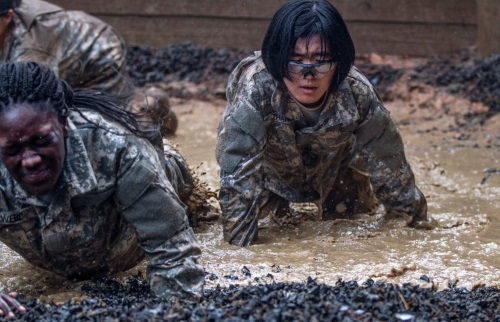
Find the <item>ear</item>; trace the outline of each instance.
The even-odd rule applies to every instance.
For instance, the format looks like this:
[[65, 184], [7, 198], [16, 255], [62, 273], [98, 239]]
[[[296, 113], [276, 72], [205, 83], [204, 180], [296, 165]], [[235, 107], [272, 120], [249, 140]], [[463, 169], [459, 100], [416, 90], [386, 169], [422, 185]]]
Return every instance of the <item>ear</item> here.
[[68, 123], [68, 119], [66, 118], [64, 118], [61, 123], [62, 123], [63, 135], [65, 139], [68, 138], [71, 131]]

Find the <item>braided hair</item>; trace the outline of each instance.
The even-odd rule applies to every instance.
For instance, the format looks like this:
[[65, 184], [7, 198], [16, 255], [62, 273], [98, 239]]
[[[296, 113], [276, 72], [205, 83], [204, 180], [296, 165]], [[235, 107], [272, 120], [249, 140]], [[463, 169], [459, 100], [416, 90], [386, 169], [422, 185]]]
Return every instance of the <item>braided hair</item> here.
[[78, 112], [83, 118], [92, 123], [81, 111], [86, 110], [92, 110], [117, 122], [136, 135], [150, 140], [158, 135], [152, 131], [144, 131], [140, 129], [136, 115], [124, 109], [124, 102], [112, 95], [94, 89], [82, 88], [72, 89], [64, 80], [60, 80], [50, 68], [35, 62], [19, 62], [6, 63], [0, 66], [0, 113], [26, 102], [41, 111], [51, 109], [55, 112], [61, 121], [68, 117], [70, 110]]

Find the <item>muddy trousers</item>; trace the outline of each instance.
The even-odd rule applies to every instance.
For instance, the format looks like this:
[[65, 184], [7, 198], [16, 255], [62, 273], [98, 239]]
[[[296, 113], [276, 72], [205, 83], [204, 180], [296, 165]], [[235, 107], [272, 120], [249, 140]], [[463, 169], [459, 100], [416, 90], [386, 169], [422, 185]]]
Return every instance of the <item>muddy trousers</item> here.
[[[366, 213], [372, 213], [376, 210], [378, 203], [373, 192], [369, 179], [369, 177], [362, 175], [348, 167], [341, 169], [333, 186], [330, 192], [323, 203], [323, 220], [350, 218], [355, 214]], [[271, 211], [278, 217], [282, 217], [288, 210], [288, 206], [289, 202], [276, 194], [272, 192], [268, 191], [262, 213], [263, 217]]]

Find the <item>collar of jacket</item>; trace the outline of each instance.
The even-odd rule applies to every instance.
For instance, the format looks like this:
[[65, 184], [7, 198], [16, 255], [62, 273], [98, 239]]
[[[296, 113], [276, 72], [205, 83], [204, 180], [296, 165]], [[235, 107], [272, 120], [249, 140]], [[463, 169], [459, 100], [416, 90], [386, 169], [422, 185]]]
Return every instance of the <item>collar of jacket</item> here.
[[68, 125], [70, 129], [70, 135], [66, 141], [66, 156], [63, 171], [63, 179], [62, 183], [66, 183], [70, 189], [70, 196], [78, 195], [98, 189], [98, 183], [85, 146], [83, 141], [80, 136], [76, 127], [69, 117], [68, 119]]
[[20, 6], [15, 10], [19, 18], [26, 27], [29, 30], [33, 24], [37, 17], [47, 14], [64, 11], [62, 8], [50, 3], [43, 1], [23, 0]]

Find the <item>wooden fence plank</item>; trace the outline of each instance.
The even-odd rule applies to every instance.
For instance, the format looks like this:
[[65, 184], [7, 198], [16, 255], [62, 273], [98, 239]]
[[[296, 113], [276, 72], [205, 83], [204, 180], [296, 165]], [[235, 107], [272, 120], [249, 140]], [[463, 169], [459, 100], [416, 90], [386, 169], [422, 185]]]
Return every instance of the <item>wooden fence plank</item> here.
[[500, 1], [496, 0], [478, 0], [478, 31], [477, 44], [479, 55], [482, 57], [486, 57], [492, 54], [500, 53]]
[[[177, 18], [165, 19], [153, 17], [145, 21], [139, 17], [125, 17], [110, 16], [103, 18], [118, 29], [122, 31], [128, 43], [158, 47], [189, 41], [203, 45], [215, 47], [224, 47], [247, 50], [259, 50], [268, 24], [268, 20], [242, 19], [235, 20], [204, 18]], [[477, 32], [475, 26], [447, 25], [397, 24], [362, 22], [349, 22], [348, 26], [359, 53], [377, 52], [384, 54], [399, 54], [413, 56], [420, 56], [444, 53], [452, 53], [464, 48], [474, 45]], [[141, 24], [141, 28], [136, 27]]]
[[331, 0], [331, 1], [347, 21], [391, 22], [410, 23], [468, 24], [476, 24], [476, 9], [475, 0], [374, 0]]
[[[93, 14], [116, 27], [128, 43], [159, 47], [169, 44], [189, 41], [209, 46], [251, 50], [259, 49], [272, 14], [287, 0], [140, 0], [86, 0], [50, 0], [66, 9], [83, 10]], [[375, 52], [389, 54], [416, 55], [416, 56], [455, 52], [475, 44], [477, 35], [477, 17], [476, 1], [499, 1], [493, 0], [331, 0], [343, 15], [351, 32], [359, 53]]]
[[[89, 0], [85, 1], [77, 0], [52, 0], [50, 1], [67, 9], [80, 10], [99, 15], [162, 16], [170, 17], [175, 16], [192, 17], [190, 16], [210, 17], [270, 19], [276, 11], [286, 0], [147, 0], [140, 1], [134, 0]], [[436, 23], [457, 23], [472, 24], [476, 22], [475, 0], [349, 0], [331, 0], [346, 20], [377, 21]]]
[[236, 49], [251, 50], [259, 49], [268, 24], [268, 22], [263, 20], [236, 20], [205, 18], [183, 18], [175, 17], [168, 19], [155, 17], [145, 20], [140, 17], [122, 17], [110, 16], [101, 18], [109, 23], [122, 33], [126, 41], [130, 44], [148, 45], [154, 47], [160, 47], [175, 43], [179, 43], [188, 41], [203, 45], [217, 47], [224, 47]]
[[446, 25], [398, 24], [372, 23], [361, 23], [351, 22], [348, 26], [356, 46], [358, 53], [369, 53], [374, 52], [382, 54], [395, 54], [411, 56], [429, 56], [441, 54], [455, 53], [463, 49], [474, 45], [477, 31], [475, 26]]

